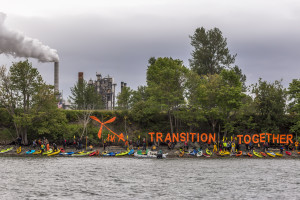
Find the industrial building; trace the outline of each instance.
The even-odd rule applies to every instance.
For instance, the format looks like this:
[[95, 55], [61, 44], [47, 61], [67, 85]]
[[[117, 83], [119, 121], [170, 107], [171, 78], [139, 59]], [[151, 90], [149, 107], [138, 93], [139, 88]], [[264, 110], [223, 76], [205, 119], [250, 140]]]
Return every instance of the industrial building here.
[[[114, 83], [114, 82], [113, 78], [108, 75], [107, 77], [101, 77], [103, 76], [99, 73], [96, 73], [96, 80], [93, 81], [91, 78], [88, 82], [89, 85], [93, 85], [94, 86], [97, 93], [101, 95], [104, 107], [104, 109], [109, 110], [114, 110], [115, 108], [115, 93], [116, 85], [118, 84]], [[78, 75], [78, 81], [81, 80], [83, 80], [83, 72], [79, 72]], [[125, 84], [122, 81], [121, 86]]]

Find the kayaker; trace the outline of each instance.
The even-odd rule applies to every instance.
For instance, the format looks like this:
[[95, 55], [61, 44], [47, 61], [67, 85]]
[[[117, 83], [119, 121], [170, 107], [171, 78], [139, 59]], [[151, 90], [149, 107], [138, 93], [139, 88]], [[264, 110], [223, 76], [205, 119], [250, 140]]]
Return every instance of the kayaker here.
[[63, 147], [65, 150], [67, 142], [65, 138], [63, 140]]
[[143, 138], [143, 150], [146, 150], [146, 140], [147, 139]]
[[45, 145], [43, 143], [41, 146], [41, 155], [45, 150]]
[[17, 142], [19, 146], [21, 146], [22, 138], [19, 136], [18, 135]]
[[54, 142], [53, 145], [53, 151], [57, 151], [58, 149], [57, 150], [57, 146]]
[[103, 148], [104, 152], [107, 145], [107, 142], [105, 138], [103, 141]]
[[217, 145], [215, 141], [214, 144], [213, 152], [217, 152]]
[[296, 141], [295, 144], [295, 150], [300, 150], [298, 149], [299, 143], [299, 141]]
[[35, 149], [35, 148], [37, 145], [36, 140], [33, 140], [33, 144], [32, 145], [34, 149]]
[[188, 151], [188, 144], [186, 140], [184, 143], [184, 147], [185, 151]]
[[235, 153], [235, 144], [236, 143], [232, 142], [231, 147], [231, 153]]

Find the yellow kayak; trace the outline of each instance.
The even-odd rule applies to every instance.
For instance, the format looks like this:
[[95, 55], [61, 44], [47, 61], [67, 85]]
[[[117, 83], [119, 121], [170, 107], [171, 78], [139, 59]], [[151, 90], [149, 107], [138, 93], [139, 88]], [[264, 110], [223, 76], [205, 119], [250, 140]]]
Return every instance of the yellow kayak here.
[[38, 150], [33, 153], [31, 154], [38, 155], [36, 154], [41, 154], [42, 150]]
[[52, 153], [53, 151], [51, 148], [50, 150], [43, 153], [42, 155], [47, 155]]
[[207, 154], [211, 156], [212, 154], [212, 153], [207, 147], [206, 152]]
[[268, 151], [267, 152], [266, 154], [272, 157], [273, 157], [277, 156], [272, 152]]
[[47, 154], [47, 156], [51, 156], [56, 155], [60, 153], [60, 150], [56, 150], [58, 151], [55, 151], [51, 153]]
[[17, 149], [16, 153], [17, 151], [17, 154], [20, 154], [22, 150], [21, 147], [21, 146]]
[[274, 154], [277, 156], [282, 157], [283, 155], [284, 154], [276, 153]]
[[258, 157], [261, 158], [263, 157], [261, 154], [253, 150], [253, 154]]

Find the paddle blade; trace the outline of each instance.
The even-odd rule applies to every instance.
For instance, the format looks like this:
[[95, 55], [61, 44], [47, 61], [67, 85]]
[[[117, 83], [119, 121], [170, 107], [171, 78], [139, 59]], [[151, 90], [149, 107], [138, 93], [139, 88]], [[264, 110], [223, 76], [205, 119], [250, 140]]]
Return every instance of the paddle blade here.
[[94, 116], [90, 116], [90, 118], [100, 123], [101, 124], [102, 124], [100, 120], [96, 117]]
[[111, 123], [115, 121], [116, 117], [115, 117], [111, 118], [111, 119], [106, 121], [105, 123], [104, 121], [104, 124]]
[[101, 137], [103, 125], [101, 124], [98, 134], [98, 138], [101, 139]]

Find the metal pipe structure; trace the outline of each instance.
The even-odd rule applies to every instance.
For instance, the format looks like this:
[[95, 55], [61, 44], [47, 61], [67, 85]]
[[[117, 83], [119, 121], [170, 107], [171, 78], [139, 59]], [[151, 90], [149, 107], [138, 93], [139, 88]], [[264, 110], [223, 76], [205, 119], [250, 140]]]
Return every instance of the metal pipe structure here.
[[54, 62], [54, 91], [57, 93], [59, 93], [59, 62]]

